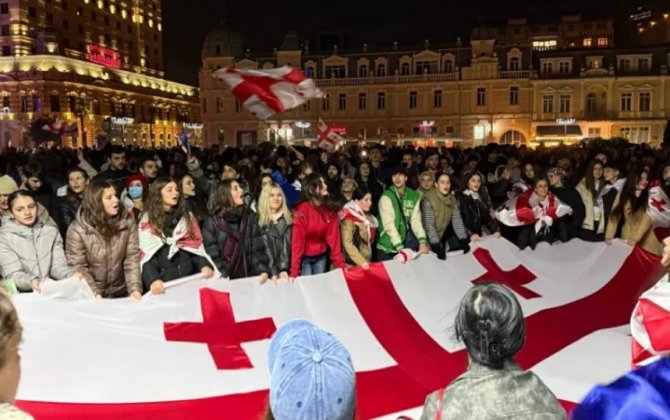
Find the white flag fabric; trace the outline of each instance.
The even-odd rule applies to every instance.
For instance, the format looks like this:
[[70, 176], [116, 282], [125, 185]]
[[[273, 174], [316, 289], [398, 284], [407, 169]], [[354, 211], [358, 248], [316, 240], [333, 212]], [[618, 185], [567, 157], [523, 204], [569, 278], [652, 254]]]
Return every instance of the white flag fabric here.
[[261, 120], [265, 120], [274, 114], [283, 112], [301, 105], [313, 98], [321, 97], [322, 93], [316, 86], [313, 80], [306, 78], [302, 72], [287, 65], [279, 68], [258, 70], [252, 69], [223, 68], [214, 72], [214, 76], [226, 82], [230, 87], [233, 94], [247, 110]]
[[660, 277], [659, 258], [617, 240], [610, 246], [576, 240], [552, 247], [541, 243], [536, 250], [522, 251], [503, 239], [486, 238], [467, 253], [440, 261], [433, 255], [425, 255], [404, 264], [397, 261], [371, 264], [370, 269], [335, 270], [321, 275], [299, 278], [295, 284], [260, 285], [257, 278], [232, 281], [192, 278], [169, 283], [166, 295], [145, 295], [142, 300], [58, 300], [35, 294], [19, 294], [14, 300], [23, 326], [22, 363], [23, 375], [18, 394], [18, 405], [40, 419], [149, 419], [257, 419], [265, 407], [269, 382], [266, 359], [270, 338], [278, 326], [295, 317], [311, 321], [337, 336], [350, 351], [357, 374], [357, 418], [394, 418], [399, 413], [417, 418], [427, 394], [452, 382], [466, 368], [467, 356], [462, 344], [454, 341], [453, 322], [462, 295], [475, 284], [490, 280], [503, 283], [517, 294], [526, 318], [527, 339], [516, 359], [523, 368], [535, 370], [569, 410], [597, 383], [612, 381], [630, 368], [630, 340], [627, 325], [638, 297]]
[[554, 220], [572, 213], [572, 208], [558, 199], [553, 193], [549, 192], [546, 197], [542, 200], [533, 190], [529, 189], [519, 195], [515, 195], [502, 205], [495, 213], [495, 217], [501, 222], [507, 226], [515, 227], [536, 224], [536, 231], [539, 231], [542, 226], [551, 226]]
[[333, 152], [339, 142], [343, 141], [343, 138], [337, 133], [330, 128], [321, 117], [319, 117], [317, 126], [318, 134], [317, 142], [317, 146], [322, 148], [329, 152]]
[[670, 235], [670, 200], [659, 180], [656, 180], [651, 183], [649, 191], [649, 203], [647, 207], [647, 211], [652, 221], [652, 226], [657, 239], [661, 242]]

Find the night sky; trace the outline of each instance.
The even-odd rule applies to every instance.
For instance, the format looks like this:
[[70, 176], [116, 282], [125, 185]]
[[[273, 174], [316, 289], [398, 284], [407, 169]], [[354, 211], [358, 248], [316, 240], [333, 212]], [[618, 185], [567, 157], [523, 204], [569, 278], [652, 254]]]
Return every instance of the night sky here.
[[[518, 16], [535, 17], [544, 20], [557, 20], [560, 14], [580, 12], [587, 15], [611, 16], [611, 0], [429, 0], [403, 2], [403, 8], [394, 7], [388, 0], [336, 0], [326, 1], [304, 0], [236, 0], [231, 3], [233, 28], [242, 34], [246, 47], [252, 51], [267, 52], [279, 46], [287, 29], [296, 29], [301, 39], [317, 32], [332, 32], [345, 33], [351, 46], [358, 46], [365, 42], [372, 44], [384, 43], [389, 45], [396, 40], [401, 44], [417, 44], [428, 38], [434, 41], [451, 42], [458, 36], [467, 39], [470, 28], [482, 16], [489, 18], [502, 18]], [[209, 30], [219, 28], [226, 15], [226, 0], [163, 0], [163, 27], [165, 72], [168, 79], [197, 86], [202, 43]]]

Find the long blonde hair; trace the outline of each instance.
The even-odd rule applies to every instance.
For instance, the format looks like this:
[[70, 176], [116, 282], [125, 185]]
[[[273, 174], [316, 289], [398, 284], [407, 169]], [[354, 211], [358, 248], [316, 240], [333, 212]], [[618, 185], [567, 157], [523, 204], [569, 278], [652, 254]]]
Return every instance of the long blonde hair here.
[[262, 188], [259, 198], [257, 210], [258, 210], [259, 227], [267, 227], [272, 221], [272, 211], [270, 207], [270, 197], [273, 190], [276, 189], [280, 192], [282, 199], [282, 206], [281, 211], [288, 225], [292, 224], [292, 218], [289, 210], [286, 204], [286, 198], [280, 186], [274, 182], [270, 182]]

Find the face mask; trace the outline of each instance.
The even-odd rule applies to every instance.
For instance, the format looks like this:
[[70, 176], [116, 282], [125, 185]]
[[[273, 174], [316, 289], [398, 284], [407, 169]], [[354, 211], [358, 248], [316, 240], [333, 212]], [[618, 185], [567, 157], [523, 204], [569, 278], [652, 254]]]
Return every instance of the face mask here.
[[128, 192], [129, 196], [133, 199], [138, 199], [142, 197], [143, 191], [143, 187], [141, 186], [132, 186], [128, 188]]

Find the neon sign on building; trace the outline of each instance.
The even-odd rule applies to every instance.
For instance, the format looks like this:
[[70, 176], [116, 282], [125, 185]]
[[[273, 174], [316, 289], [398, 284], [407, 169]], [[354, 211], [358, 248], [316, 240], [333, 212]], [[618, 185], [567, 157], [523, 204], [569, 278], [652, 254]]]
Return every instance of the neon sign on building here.
[[94, 44], [89, 45], [89, 61], [106, 66], [111, 68], [118, 69], [121, 67], [121, 61], [120, 52]]

